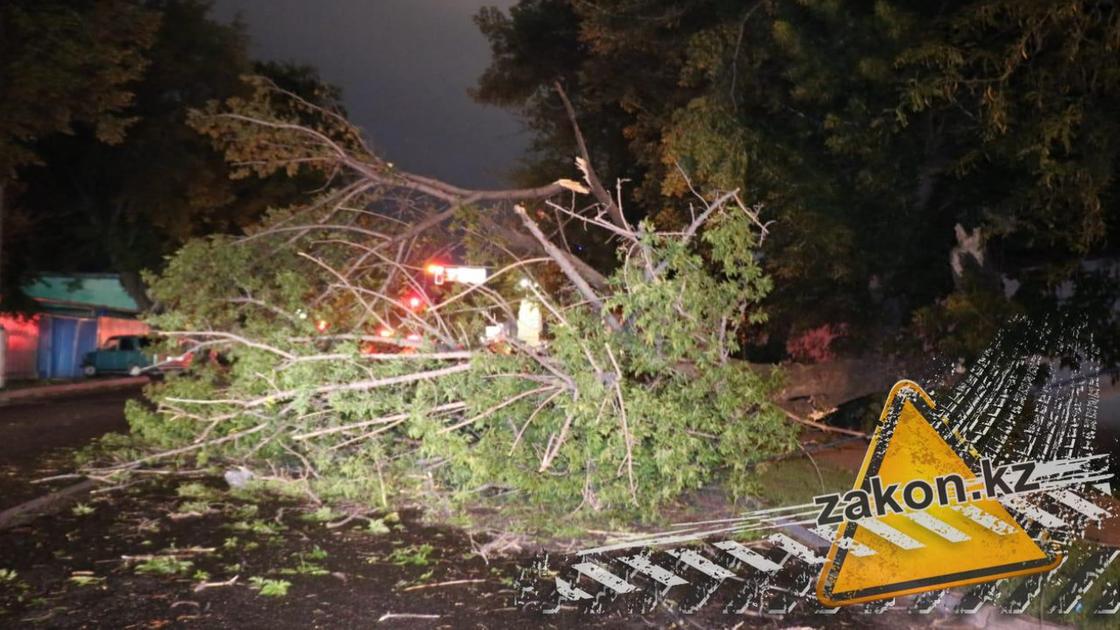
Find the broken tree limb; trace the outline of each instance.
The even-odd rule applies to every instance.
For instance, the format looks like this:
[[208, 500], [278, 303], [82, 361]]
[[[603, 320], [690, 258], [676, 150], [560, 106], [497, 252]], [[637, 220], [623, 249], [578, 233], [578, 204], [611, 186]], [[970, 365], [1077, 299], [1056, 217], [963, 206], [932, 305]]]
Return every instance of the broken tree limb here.
[[443, 582], [426, 584], [421, 584], [408, 587], [401, 589], [401, 592], [406, 592], [425, 589], [467, 584], [484, 583], [489, 580], [484, 579], [460, 579]]
[[[777, 394], [775, 400], [806, 403], [811, 403], [812, 411], [837, 407], [846, 402], [869, 395], [887, 392], [906, 372], [904, 362], [891, 356], [868, 355], [857, 358], [838, 359], [815, 364], [787, 363], [776, 366], [767, 364], [751, 364], [752, 369], [761, 374], [767, 374], [776, 367], [783, 373], [785, 384]], [[798, 412], [808, 412], [796, 406]]]
[[[535, 254], [543, 251], [541, 243], [531, 236], [510, 228], [487, 216], [483, 215], [480, 220], [487, 231], [500, 238], [504, 245], [512, 250], [527, 254]], [[605, 289], [608, 283], [606, 276], [580, 259], [561, 249], [556, 248], [592, 286], [600, 290]]]
[[4, 510], [0, 514], [0, 531], [12, 528], [31, 521], [42, 515], [57, 512], [75, 501], [81, 496], [88, 493], [96, 486], [96, 482], [90, 478], [80, 482]]
[[[464, 362], [443, 368], [378, 379], [363, 380], [339, 384], [328, 385], [315, 388], [309, 392], [312, 396], [346, 391], [365, 391], [390, 386], [437, 378], [470, 370], [470, 362]], [[297, 390], [287, 390], [249, 400], [223, 399], [197, 399], [165, 398], [169, 402], [205, 405], [236, 405], [248, 409], [261, 407], [276, 402], [293, 398], [304, 392]]]
[[631, 231], [620, 208], [602, 184], [592, 166], [592, 161], [583, 136], [576, 119], [576, 113], [567, 95], [558, 80], [554, 85], [568, 115], [582, 160], [580, 167], [584, 172], [588, 183], [594, 196], [605, 208], [612, 221], [617, 227]]
[[621, 326], [613, 314], [605, 309], [601, 298], [588, 283], [586, 279], [578, 272], [564, 253], [544, 235], [537, 224], [528, 214], [525, 208], [517, 204], [514, 209], [521, 218], [524, 225], [552, 258], [580, 293], [604, 318], [613, 331], [621, 331]]

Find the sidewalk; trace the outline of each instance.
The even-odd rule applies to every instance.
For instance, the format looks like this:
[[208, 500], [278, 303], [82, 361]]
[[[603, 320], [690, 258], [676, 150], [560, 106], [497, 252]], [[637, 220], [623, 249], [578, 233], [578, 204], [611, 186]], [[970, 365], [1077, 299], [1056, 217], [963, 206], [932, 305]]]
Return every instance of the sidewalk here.
[[108, 391], [132, 387], [137, 387], [148, 382], [148, 378], [144, 376], [137, 377], [97, 378], [64, 383], [36, 385], [0, 390], [0, 405], [47, 397], [63, 396], [102, 391]]

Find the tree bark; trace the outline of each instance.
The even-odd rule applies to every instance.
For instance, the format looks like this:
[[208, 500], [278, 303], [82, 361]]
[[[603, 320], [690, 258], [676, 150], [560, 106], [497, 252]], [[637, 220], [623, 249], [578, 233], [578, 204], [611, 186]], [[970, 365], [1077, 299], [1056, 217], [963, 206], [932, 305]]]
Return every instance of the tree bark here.
[[778, 402], [789, 403], [787, 407], [806, 412], [828, 410], [861, 397], [886, 391], [904, 375], [901, 363], [884, 356], [869, 356], [859, 358], [835, 360], [817, 364], [806, 364], [790, 363], [774, 366], [766, 364], [751, 364], [752, 369], [766, 375], [776, 367], [782, 370], [786, 384], [773, 399]]

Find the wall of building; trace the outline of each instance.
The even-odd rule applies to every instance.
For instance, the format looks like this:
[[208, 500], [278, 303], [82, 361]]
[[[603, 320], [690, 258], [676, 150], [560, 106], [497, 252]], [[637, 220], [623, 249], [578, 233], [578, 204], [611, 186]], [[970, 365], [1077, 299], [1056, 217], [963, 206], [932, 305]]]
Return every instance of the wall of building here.
[[98, 330], [97, 339], [97, 344], [100, 348], [105, 341], [114, 336], [127, 335], [139, 335], [141, 336], [150, 334], [150, 326], [144, 322], [134, 319], [128, 319], [108, 317], [99, 317], [97, 321]]
[[82, 374], [81, 363], [85, 354], [97, 348], [97, 320], [92, 318], [73, 317], [54, 315], [41, 315], [37, 362], [39, 378], [64, 379], [80, 378]]
[[10, 316], [0, 316], [0, 325], [4, 326], [7, 336], [7, 349], [4, 373], [7, 380], [46, 378], [76, 378], [80, 376], [81, 361], [86, 353], [100, 346], [111, 337], [121, 335], [146, 335], [150, 333], [150, 326], [140, 320], [110, 317], [84, 318], [42, 313], [29, 318]]
[[9, 380], [22, 379], [34, 379], [37, 374], [37, 353], [39, 330], [39, 316], [34, 316], [30, 318], [19, 318], [11, 316], [0, 316], [0, 323], [4, 328], [7, 334], [7, 350], [4, 368], [5, 377]]

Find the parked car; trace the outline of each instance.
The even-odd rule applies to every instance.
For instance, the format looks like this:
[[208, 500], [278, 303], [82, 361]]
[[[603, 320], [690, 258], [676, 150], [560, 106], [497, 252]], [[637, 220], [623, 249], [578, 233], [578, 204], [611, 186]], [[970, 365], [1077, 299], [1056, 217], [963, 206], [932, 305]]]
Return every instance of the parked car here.
[[87, 377], [105, 373], [124, 373], [135, 376], [147, 373], [155, 375], [165, 372], [185, 369], [190, 363], [192, 357], [190, 351], [176, 355], [172, 354], [158, 355], [152, 351], [153, 341], [148, 337], [131, 335], [110, 337], [99, 349], [86, 354], [82, 363], [83, 372]]

